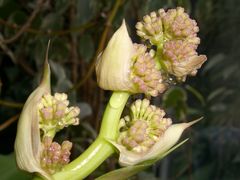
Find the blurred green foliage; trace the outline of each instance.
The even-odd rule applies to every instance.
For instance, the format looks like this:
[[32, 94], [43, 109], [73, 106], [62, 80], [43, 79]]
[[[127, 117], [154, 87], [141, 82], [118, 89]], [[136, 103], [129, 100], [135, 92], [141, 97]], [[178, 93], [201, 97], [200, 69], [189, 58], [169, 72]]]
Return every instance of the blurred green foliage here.
[[[59, 91], [68, 93], [72, 103], [81, 106], [81, 124], [77, 127], [72, 127], [60, 133], [57, 138], [58, 142], [69, 138], [74, 144], [72, 159], [82, 153], [97, 135], [102, 113], [110, 94], [109, 92], [104, 92], [97, 87], [94, 71], [87, 76], [98, 54], [106, 44], [106, 42], [120, 24], [124, 17], [127, 21], [130, 34], [136, 43], [141, 40], [136, 36], [134, 25], [142, 16], [160, 8], [170, 8], [182, 5], [197, 21], [200, 27], [201, 44], [198, 51], [208, 56], [208, 61], [195, 78], [189, 78], [185, 84], [172, 87], [161, 97], [155, 98], [151, 101], [166, 109], [169, 115], [176, 122], [190, 120], [204, 115], [204, 120], [187, 132], [186, 136], [191, 137], [190, 141], [162, 161], [158, 163], [150, 169], [141, 173], [132, 179], [200, 179], [238, 179], [240, 175], [240, 125], [239, 121], [240, 115], [240, 100], [239, 96], [240, 84], [240, 49], [240, 0], [234, 0], [139, 0], [122, 0], [113, 19], [109, 25], [109, 18], [117, 1], [113, 0], [61, 0], [43, 1], [39, 11], [28, 26], [24, 28], [34, 10], [38, 8], [37, 1], [15, 0], [0, 0], [0, 110], [1, 124], [5, 123], [21, 111], [20, 105], [15, 103], [24, 103], [29, 94], [37, 85], [41, 76], [41, 70], [48, 40], [51, 39], [51, 45], [49, 57], [52, 73], [53, 92]], [[13, 152], [13, 144], [16, 132], [16, 121], [0, 131], [0, 154], [8, 154]], [[14, 174], [21, 178], [14, 165], [14, 159], [12, 155], [0, 156], [0, 179], [13, 179]], [[116, 158], [109, 158], [89, 179], [95, 177], [114, 169], [118, 167]], [[23, 33], [11, 42], [5, 43], [16, 35], [23, 27]], [[104, 42], [103, 34], [105, 30], [107, 34]], [[80, 82], [81, 86], [76, 86]]]

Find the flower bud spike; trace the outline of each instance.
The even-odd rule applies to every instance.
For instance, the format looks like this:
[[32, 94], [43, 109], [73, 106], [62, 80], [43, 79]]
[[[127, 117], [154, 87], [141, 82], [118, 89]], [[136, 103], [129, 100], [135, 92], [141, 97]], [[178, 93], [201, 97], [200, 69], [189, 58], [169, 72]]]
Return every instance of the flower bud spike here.
[[[164, 75], [168, 76], [168, 74], [176, 76], [176, 79], [180, 81], [185, 81], [187, 75], [193, 76], [196, 75], [197, 71], [207, 59], [205, 55], [198, 55], [196, 51], [197, 47], [200, 43], [200, 39], [197, 35], [199, 29], [195, 20], [191, 19], [188, 14], [184, 12], [184, 8], [180, 7], [174, 9], [170, 9], [166, 11], [164, 9], [160, 9], [157, 13], [153, 12], [148, 15], [144, 16], [143, 21], [136, 24], [137, 33], [141, 38], [145, 40], [149, 40], [151, 44], [157, 46], [157, 52], [153, 56], [156, 61], [156, 66], [164, 71]], [[154, 88], [148, 92], [151, 96], [155, 96], [159, 93], [155, 89], [161, 89], [162, 83], [158, 83], [158, 88]], [[152, 81], [151, 83], [147, 83], [149, 87], [156, 87], [156, 82]], [[144, 82], [135, 80], [140, 86], [140, 87], [144, 88]], [[149, 76], [144, 81], [148, 81]], [[165, 81], [168, 78], [163, 78]]]

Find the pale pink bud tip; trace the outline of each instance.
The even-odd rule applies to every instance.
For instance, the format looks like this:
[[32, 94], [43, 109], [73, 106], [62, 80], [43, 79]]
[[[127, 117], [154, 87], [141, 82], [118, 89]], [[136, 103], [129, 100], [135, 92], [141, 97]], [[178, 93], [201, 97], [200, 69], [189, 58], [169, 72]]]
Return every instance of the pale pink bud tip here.
[[166, 31], [166, 33], [168, 33], [179, 38], [193, 38], [197, 36], [197, 31], [198, 33], [199, 29], [195, 20], [192, 20], [187, 13], [185, 13], [183, 8], [179, 7], [176, 9], [171, 9], [164, 13], [163, 18], [162, 16], [164, 26]]

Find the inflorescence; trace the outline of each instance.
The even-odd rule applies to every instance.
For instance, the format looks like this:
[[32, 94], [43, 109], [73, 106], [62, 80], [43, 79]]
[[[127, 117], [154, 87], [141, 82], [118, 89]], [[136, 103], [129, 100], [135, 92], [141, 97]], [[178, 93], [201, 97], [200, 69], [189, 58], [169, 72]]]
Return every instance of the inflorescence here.
[[55, 93], [54, 96], [50, 95], [51, 94], [46, 94], [42, 97], [41, 101], [38, 106], [39, 110], [39, 115], [40, 119], [39, 123], [40, 125], [40, 129], [43, 131], [44, 135], [51, 135], [52, 131], [54, 133], [70, 125], [78, 125], [79, 123], [79, 118], [76, 117], [80, 114], [80, 109], [77, 107], [68, 107], [69, 103], [67, 99], [67, 95], [63, 93]]
[[156, 64], [156, 63], [153, 58], [153, 54], [149, 52], [147, 52], [147, 48], [145, 45], [139, 44], [134, 44], [134, 47], [136, 52], [134, 56], [132, 57], [133, 65], [131, 71], [131, 77], [134, 84], [139, 88], [141, 92], [143, 92], [152, 96], [157, 96], [158, 94], [163, 92], [166, 88], [164, 84], [162, 82], [162, 77], [161, 72], [157, 69]]
[[78, 116], [81, 110], [77, 107], [68, 107], [69, 103], [67, 99], [67, 95], [63, 93], [55, 93], [54, 96], [47, 94], [43, 95], [42, 99], [38, 105], [39, 113], [39, 118], [40, 118], [39, 122], [40, 128], [43, 132], [42, 139], [42, 148], [41, 155], [40, 159], [42, 168], [46, 170], [49, 174], [53, 174], [56, 172], [61, 170], [63, 166], [70, 162], [69, 156], [70, 158], [70, 151], [72, 147], [72, 143], [68, 141], [64, 141], [60, 146], [57, 142], [53, 142], [53, 138], [55, 135], [55, 133], [66, 127], [70, 125], [79, 125], [79, 120]]
[[141, 100], [137, 100], [132, 104], [130, 108], [131, 114], [130, 116], [126, 116], [120, 120], [120, 134], [118, 139], [118, 143], [123, 145], [129, 150], [138, 153], [144, 153], [148, 151], [159, 139], [164, 133], [168, 127], [172, 124], [172, 120], [169, 118], [164, 118], [165, 112], [161, 109], [155, 106], [151, 105], [149, 100], [145, 99]]
[[49, 174], [53, 174], [56, 172], [61, 170], [63, 166], [69, 163], [70, 161], [70, 151], [72, 147], [72, 143], [68, 141], [63, 141], [61, 145], [56, 142], [52, 142], [53, 139], [51, 137], [47, 137], [47, 136], [43, 138], [42, 143], [43, 149], [41, 155], [41, 165]]
[[197, 35], [199, 29], [195, 20], [191, 19], [187, 13], [185, 13], [183, 8], [179, 7], [176, 9], [169, 9], [167, 12], [163, 9], [158, 10], [158, 12], [151, 12], [150, 15], [143, 16], [143, 21], [136, 24], [137, 34], [144, 40], [149, 41], [152, 45], [157, 46], [157, 50], [155, 59], [163, 65], [165, 66], [164, 71], [171, 75], [175, 76], [177, 80], [184, 81], [188, 75], [194, 76], [197, 72], [197, 71], [206, 60], [207, 59], [205, 55], [198, 56], [196, 49], [200, 43], [200, 39]]

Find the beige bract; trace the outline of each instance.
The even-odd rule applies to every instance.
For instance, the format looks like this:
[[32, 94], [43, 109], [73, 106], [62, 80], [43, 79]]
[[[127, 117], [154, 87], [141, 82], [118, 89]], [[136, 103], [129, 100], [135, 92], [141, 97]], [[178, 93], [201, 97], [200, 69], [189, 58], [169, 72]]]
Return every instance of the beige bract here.
[[131, 59], [134, 54], [134, 47], [132, 42], [128, 34], [128, 33], [125, 22], [124, 20], [120, 28], [113, 35], [104, 51], [100, 54], [96, 65], [96, 70], [98, 85], [102, 88], [106, 90], [124, 91], [135, 92], [134, 86], [132, 82], [131, 82], [129, 78], [130, 70], [131, 65], [132, 67], [132, 63]]
[[39, 86], [31, 94], [24, 105], [18, 123], [17, 133], [14, 146], [16, 155], [17, 164], [20, 169], [32, 173], [37, 173], [46, 179], [52, 179], [51, 173], [52, 174], [57, 171], [61, 170], [61, 168], [69, 162], [70, 150], [73, 144], [68, 141], [64, 141], [61, 146], [58, 144], [52, 141], [56, 132], [69, 125], [77, 125], [79, 122], [78, 116], [81, 110], [77, 107], [68, 107], [67, 95], [63, 93], [57, 93], [53, 96], [50, 95], [50, 69], [47, 60], [47, 54], [44, 69], [43, 78]]
[[43, 79], [41, 83], [37, 89], [29, 96], [24, 106], [22, 111], [18, 122], [17, 133], [15, 141], [15, 147], [14, 145], [16, 156], [17, 166], [21, 169], [31, 173], [35, 172], [39, 174], [47, 179], [51, 179], [51, 177], [48, 172], [47, 172], [41, 167], [40, 158], [42, 147], [40, 136], [39, 122], [38, 109], [38, 104], [44, 94], [50, 93], [50, 71], [48, 63], [45, 63]]

